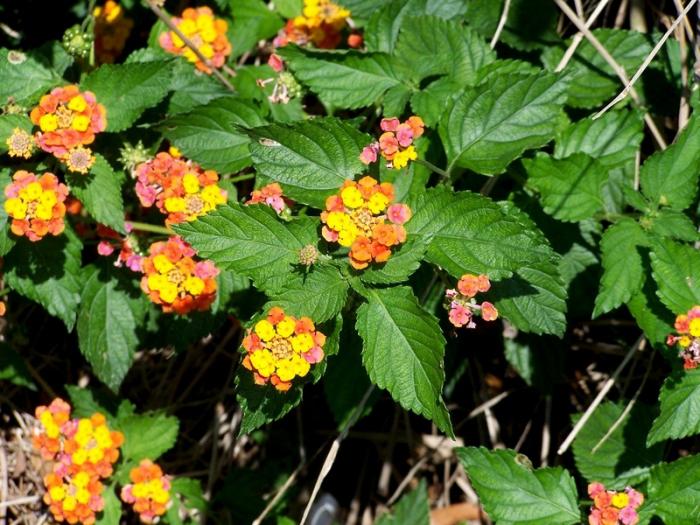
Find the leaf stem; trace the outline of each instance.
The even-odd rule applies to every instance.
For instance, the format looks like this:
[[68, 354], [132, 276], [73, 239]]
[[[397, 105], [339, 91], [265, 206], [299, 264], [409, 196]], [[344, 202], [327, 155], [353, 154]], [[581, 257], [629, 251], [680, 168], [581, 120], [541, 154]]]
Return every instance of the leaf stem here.
[[132, 229], [142, 231], [163, 234], [169, 236], [176, 235], [173, 231], [167, 227], [140, 222], [132, 221], [127, 221], [127, 223]]
[[231, 178], [227, 180], [232, 183], [248, 180], [255, 178], [256, 174], [254, 173], [249, 173], [240, 175]]
[[438, 167], [426, 160], [422, 159], [416, 159], [415, 162], [422, 165], [426, 167], [435, 173], [441, 176], [444, 180], [449, 181], [449, 174], [444, 170]]

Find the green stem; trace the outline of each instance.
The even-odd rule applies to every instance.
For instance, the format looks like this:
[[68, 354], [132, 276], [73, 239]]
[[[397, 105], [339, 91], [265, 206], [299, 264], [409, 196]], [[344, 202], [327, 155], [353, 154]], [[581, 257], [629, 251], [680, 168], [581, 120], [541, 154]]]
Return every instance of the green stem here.
[[229, 182], [234, 183], [247, 180], [253, 179], [256, 175], [253, 173], [247, 173], [249, 174], [244, 174], [228, 179]]
[[149, 224], [147, 223], [132, 221], [127, 221], [127, 223], [132, 229], [142, 231], [163, 234], [169, 236], [176, 235], [173, 231], [168, 228], [162, 226]]
[[438, 167], [426, 160], [422, 159], [416, 159], [415, 163], [416, 162], [426, 167], [435, 173], [441, 176], [444, 180], [449, 181], [449, 174], [444, 170]]

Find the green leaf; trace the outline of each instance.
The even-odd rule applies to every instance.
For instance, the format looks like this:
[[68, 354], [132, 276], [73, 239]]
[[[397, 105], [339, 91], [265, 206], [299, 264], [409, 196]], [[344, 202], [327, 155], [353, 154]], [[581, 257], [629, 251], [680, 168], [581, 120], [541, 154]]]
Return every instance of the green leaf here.
[[[620, 80], [605, 60], [585, 38], [562, 73], [570, 79], [568, 94], [568, 104], [575, 107], [590, 108], [600, 105], [619, 91], [622, 87]], [[630, 76], [636, 71], [651, 50], [649, 42], [644, 34], [633, 31], [606, 28], [592, 30], [593, 34]], [[546, 68], [553, 72], [571, 42], [570, 38], [563, 45], [547, 48], [541, 56]]]
[[325, 265], [316, 265], [306, 273], [299, 271], [292, 274], [279, 293], [275, 294], [270, 304], [272, 306], [280, 306], [291, 315], [299, 317], [308, 316], [318, 324], [336, 316], [344, 307], [349, 287], [348, 283], [335, 266]]
[[640, 178], [642, 192], [654, 203], [658, 205], [667, 205], [674, 209], [681, 210], [688, 208], [695, 199], [697, 194], [698, 180], [700, 173], [700, 121], [694, 113], [686, 127], [674, 143], [665, 150], [657, 152], [647, 159], [641, 167]]
[[279, 14], [283, 17], [287, 19], [293, 18], [302, 14], [303, 6], [303, 0], [277, 0], [275, 3], [275, 8]]
[[411, 66], [412, 74], [419, 79], [440, 74], [450, 75], [450, 78], [459, 83], [475, 84], [478, 70], [486, 64], [495, 60], [496, 56], [479, 34], [455, 21], [449, 21], [434, 16], [410, 17], [404, 20], [394, 54]]
[[409, 287], [368, 290], [368, 302], [358, 307], [356, 327], [364, 342], [363, 363], [372, 381], [380, 387], [387, 390], [400, 405], [433, 421], [445, 434], [453, 434], [448, 412], [442, 399], [442, 389], [445, 377], [443, 360], [445, 341], [436, 318], [421, 308]]
[[661, 237], [671, 238], [685, 241], [694, 242], [699, 239], [700, 234], [690, 218], [684, 212], [667, 208], [662, 208], [657, 211], [649, 213], [648, 215], [640, 220], [640, 224], [649, 229], [653, 233]]
[[495, 76], [473, 89], [468, 89], [447, 108], [439, 127], [439, 133], [445, 149], [449, 163], [448, 171], [452, 172], [455, 167], [462, 167], [484, 174], [495, 174], [503, 172], [508, 165], [526, 150], [542, 146], [553, 138], [565, 97], [566, 83], [551, 74], [542, 73], [535, 75], [511, 75]]
[[207, 104], [216, 99], [232, 95], [214, 76], [192, 74], [192, 64], [183, 60], [176, 60], [173, 65], [173, 74], [170, 88], [171, 94], [168, 99], [167, 114], [172, 115], [189, 112], [195, 108]]
[[359, 274], [363, 282], [376, 284], [393, 284], [405, 281], [418, 269], [422, 261], [428, 246], [421, 238], [409, 238], [406, 243], [402, 245], [392, 252], [391, 256], [387, 262], [379, 265], [372, 265]]
[[102, 494], [104, 501], [104, 507], [101, 513], [99, 513], [94, 525], [118, 525], [123, 514], [121, 501], [117, 496], [115, 492], [115, 484], [111, 484], [107, 486]]
[[657, 294], [663, 303], [675, 314], [684, 313], [694, 306], [700, 304], [700, 252], [690, 245], [682, 245], [669, 240], [662, 240], [654, 243], [651, 254], [652, 274], [658, 286]]
[[180, 496], [184, 501], [184, 506], [188, 509], [196, 509], [202, 512], [206, 511], [208, 504], [206, 499], [205, 499], [200, 481], [195, 479], [179, 476], [171, 482], [172, 491]]
[[552, 468], [533, 469], [528, 458], [511, 450], [496, 450], [490, 451], [484, 448], [469, 447], [456, 450], [456, 454], [467, 472], [485, 510], [491, 519], [500, 525], [516, 524], [521, 525], [568, 525], [581, 522], [581, 516], [578, 508], [576, 487], [573, 479], [567, 471], [560, 467]]
[[317, 94], [323, 103], [349, 109], [354, 109], [368, 106], [381, 101], [382, 97], [391, 89], [403, 86], [403, 82], [410, 76], [410, 70], [401, 62], [385, 54], [365, 54], [357, 52], [339, 53], [318, 52], [303, 50], [297, 47], [287, 46], [277, 51], [287, 62], [296, 79]]
[[[578, 471], [590, 482], [599, 482], [611, 489], [622, 489], [626, 486], [636, 485], [648, 478], [650, 467], [661, 461], [663, 454], [663, 446], [646, 447], [645, 437], [651, 427], [654, 415], [649, 405], [637, 404], [602, 445], [598, 446], [601, 439], [605, 436], [622, 414], [625, 408], [624, 404], [608, 402], [599, 406], [577, 436], [573, 444], [572, 448]], [[573, 416], [573, 425], [580, 419], [581, 414]]]
[[261, 0], [229, 0], [233, 21], [229, 34], [232, 46], [233, 57], [237, 57], [252, 49], [258, 41], [268, 39], [276, 35], [279, 29], [283, 28], [284, 22], [278, 14], [268, 8], [267, 4]]
[[138, 63], [120, 64], [109, 64], [103, 65], [88, 75], [81, 84], [81, 89], [92, 91], [96, 96], [98, 102], [104, 105], [107, 111], [107, 132], [117, 132], [129, 128], [140, 116], [146, 109], [154, 106], [166, 97], [171, 81], [172, 66], [171, 61], [151, 61]]
[[401, 497], [390, 515], [388, 512], [380, 516], [375, 525], [430, 525], [430, 508], [425, 480], [421, 479], [417, 488]]
[[118, 420], [116, 426], [124, 435], [124, 443], [121, 450], [124, 460], [137, 462], [143, 459], [150, 459], [154, 461], [173, 447], [177, 439], [179, 424], [177, 417], [165, 415], [162, 411], [138, 415], [128, 415]]
[[2, 114], [0, 117], [0, 154], [6, 153], [9, 149], [6, 141], [12, 134], [14, 129], [17, 128], [21, 129], [31, 134], [33, 126], [32, 122], [26, 115]]
[[307, 244], [316, 244], [318, 237], [316, 230], [319, 221], [312, 219], [300, 219], [293, 222], [288, 226], [282, 223], [269, 207], [258, 205], [245, 206], [233, 203], [221, 207], [193, 222], [174, 226], [175, 231], [197, 250], [200, 257], [212, 260], [221, 270], [229, 270], [251, 278], [261, 290], [272, 292], [278, 291], [288, 278], [292, 265], [298, 264], [298, 251]]
[[278, 124], [252, 129], [248, 133], [252, 140], [250, 147], [254, 166], [263, 183], [275, 181], [281, 184], [286, 195], [299, 202], [319, 208], [325, 208], [325, 199], [336, 192], [346, 179], [350, 179], [366, 170], [366, 166], [358, 159], [363, 147], [370, 143], [371, 139], [348, 124], [336, 118], [317, 118], [317, 119], [289, 124]]
[[32, 390], [37, 390], [35, 383], [21, 355], [6, 343], [0, 343], [0, 381], [8, 381], [14, 385], [26, 387]]
[[644, 284], [645, 274], [642, 257], [639, 248], [649, 246], [649, 241], [643, 229], [636, 222], [629, 220], [624, 220], [608, 228], [603, 235], [600, 243], [601, 249], [601, 261], [603, 268], [599, 291], [595, 301], [593, 317], [597, 317], [618, 307], [629, 300], [641, 290]]
[[583, 153], [576, 153], [564, 159], [555, 159], [544, 153], [538, 153], [534, 159], [526, 159], [522, 161], [528, 176], [528, 185], [540, 193], [544, 211], [561, 221], [576, 222], [589, 218], [603, 209], [602, 188], [608, 176], [606, 167], [593, 158]]
[[181, 150], [185, 156], [199, 163], [206, 169], [213, 169], [222, 173], [236, 172], [250, 165], [249, 140], [241, 128], [248, 128], [263, 125], [265, 122], [251, 102], [233, 97], [224, 97], [216, 99], [204, 106], [197, 107], [190, 113], [176, 116], [165, 121], [161, 128], [165, 137]]
[[80, 271], [82, 244], [80, 240], [72, 230], [67, 227], [64, 233], [56, 237], [48, 235], [34, 244], [22, 237], [5, 259], [5, 275], [8, 286], [20, 294], [44, 306], [48, 313], [61, 319], [70, 332], [75, 323], [82, 287], [82, 280]]
[[96, 160], [89, 173], [85, 175], [78, 173], [67, 172], [66, 179], [69, 185], [70, 192], [82, 202], [86, 209], [96, 221], [109, 227], [118, 232], [125, 233], [124, 224], [125, 213], [121, 187], [124, 180], [124, 174], [115, 172], [107, 161], [101, 155], [95, 154]]
[[447, 106], [450, 101], [458, 96], [463, 85], [449, 77], [441, 77], [419, 91], [414, 92], [410, 100], [411, 107], [414, 113], [421, 116], [426, 126], [431, 127], [435, 126], [439, 121]]
[[[673, 333], [673, 327], [674, 317], [661, 303], [655, 293], [654, 286], [647, 280], [643, 289], [634, 295], [627, 303], [627, 307], [644, 334], [653, 346], [664, 348], [668, 348], [665, 343], [668, 334]], [[674, 351], [673, 361], [677, 363], [677, 356]]]
[[71, 405], [73, 409], [72, 412], [73, 417], [84, 418], [88, 418], [95, 413], [99, 413], [103, 415], [111, 422], [113, 418], [113, 414], [101, 402], [96, 399], [95, 394], [92, 390], [72, 385], [66, 385], [66, 389], [69, 395]]
[[81, 303], [77, 321], [77, 331], [80, 350], [90, 363], [96, 376], [116, 392], [129, 369], [139, 342], [135, 331], [144, 319], [146, 310], [142, 294], [133, 281], [123, 277], [112, 267], [101, 267], [92, 266], [87, 268], [85, 282], [82, 290]]
[[660, 403], [660, 415], [655, 419], [647, 438], [647, 443], [652, 444], [668, 439], [678, 439], [700, 433], [700, 370], [689, 370], [687, 371], [680, 371], [666, 378], [662, 386], [659, 397]]
[[653, 514], [659, 516], [665, 525], [696, 525], [700, 520], [700, 507], [697, 503], [700, 499], [700, 455], [691, 455], [668, 463], [664, 463], [652, 468], [648, 488], [648, 503], [642, 508], [641, 517]]
[[[13, 50], [11, 51], [0, 47], [0, 77], [2, 81], [0, 85], [0, 104], [5, 105], [11, 96], [18, 104], [31, 105], [47, 92], [53, 87], [62, 82], [60, 75], [43, 65], [36, 59], [21, 52]], [[11, 53], [15, 56], [10, 55], [10, 60], [7, 53]]]

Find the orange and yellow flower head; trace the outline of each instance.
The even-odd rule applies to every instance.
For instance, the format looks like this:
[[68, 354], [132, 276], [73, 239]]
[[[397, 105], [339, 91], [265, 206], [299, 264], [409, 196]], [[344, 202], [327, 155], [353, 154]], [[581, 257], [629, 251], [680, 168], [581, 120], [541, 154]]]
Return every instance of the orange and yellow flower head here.
[[131, 470], [129, 475], [131, 483], [124, 486], [121, 491], [121, 500], [133, 506], [134, 511], [139, 515], [141, 523], [151, 524], [157, 522], [158, 518], [165, 514], [171, 503], [171, 497], [170, 490], [171, 486], [170, 477], [165, 475], [160, 466], [145, 458], [139, 465]]
[[161, 212], [167, 215], [166, 224], [175, 224], [197, 219], [226, 202], [227, 193], [218, 186], [218, 174], [212, 170], [203, 170], [195, 163], [162, 151], [155, 158], [136, 166], [136, 193], [142, 205], [146, 207], [156, 205]]
[[607, 490], [603, 484], [595, 482], [588, 485], [588, 493], [593, 502], [588, 519], [589, 525], [637, 525], [639, 522], [638, 508], [644, 503], [644, 495], [630, 487], [626, 487], [623, 491], [617, 491]]
[[66, 211], [65, 201], [68, 194], [68, 188], [58, 180], [56, 176], [50, 173], [45, 173], [38, 177], [34, 174], [20, 169], [14, 174], [13, 181], [5, 189], [6, 200], [4, 206], [6, 212], [11, 219], [11, 231], [17, 236], [25, 236], [31, 241], [38, 241], [48, 234], [56, 236], [62, 233], [64, 229], [64, 218]]
[[[40, 148], [65, 162], [73, 149], [93, 143], [97, 134], [105, 130], [107, 124], [105, 107], [97, 102], [95, 95], [90, 91], [81, 92], [76, 84], [55, 88], [47, 95], [42, 96], [38, 106], [31, 111], [30, 116], [32, 123], [41, 129], [35, 134], [35, 141]], [[83, 148], [90, 154], [90, 149]]]
[[274, 209], [277, 214], [283, 216], [290, 216], [291, 212], [289, 207], [292, 202], [284, 196], [282, 188], [280, 184], [275, 182], [258, 189], [252, 191], [249, 199], [245, 205], [260, 204], [266, 205]]
[[287, 391], [292, 385], [293, 380], [298, 377], [304, 377], [310, 372], [311, 365], [321, 362], [324, 357], [325, 334], [317, 330], [312, 320], [307, 317], [298, 318], [286, 314], [282, 308], [272, 307], [266, 317], [256, 323], [252, 330], [249, 330], [242, 344], [247, 353], [243, 361], [243, 366], [252, 371], [255, 382], [260, 385], [271, 384], [279, 391]]
[[347, 20], [351, 15], [350, 11], [329, 0], [305, 0], [301, 15], [289, 20], [286, 25], [274, 41], [274, 45], [278, 47], [284, 46], [290, 42], [301, 46], [311, 43], [318, 48], [327, 49], [336, 48], [341, 41], [341, 32], [347, 25]]
[[149, 256], [142, 259], [142, 268], [144, 275], [141, 280], [141, 288], [155, 304], [160, 304], [164, 312], [183, 315], [195, 310], [204, 311], [210, 307], [216, 296], [217, 287], [216, 278], [219, 272], [212, 261], [195, 261], [195, 251], [179, 237], [174, 236], [165, 241], [153, 243], [149, 250]]
[[[221, 68], [230, 54], [232, 49], [231, 45], [226, 34], [228, 28], [225, 20], [214, 17], [212, 10], [208, 7], [199, 7], [197, 8], [186, 8], [182, 13], [181, 17], [173, 17], [172, 22], [187, 39], [191, 41], [198, 50], [209, 62], [214, 68]], [[173, 31], [168, 31], [160, 35], [159, 42], [162, 48], [169, 53], [183, 56], [199, 70], [208, 74], [212, 72], [211, 68], [199, 58], [195, 52]]]
[[684, 362], [684, 369], [689, 370], [700, 367], [700, 305], [694, 305], [687, 313], [676, 316], [674, 327], [677, 333], [668, 335], [666, 343], [670, 346], [677, 346], [680, 351], [680, 356]]
[[411, 218], [411, 210], [406, 204], [392, 203], [394, 199], [394, 186], [390, 183], [378, 183], [374, 178], [367, 176], [357, 182], [348, 180], [342, 186], [339, 193], [326, 199], [326, 210], [322, 212], [321, 219], [324, 224], [322, 235], [327, 242], [335, 242], [350, 249], [349, 254], [350, 265], [359, 270], [366, 268], [373, 262], [382, 263], [388, 260], [394, 248], [406, 241], [406, 232], [403, 224]]
[[112, 0], [107, 0], [104, 5], [95, 7], [93, 14], [95, 22], [94, 31], [94, 38], [95, 54], [96, 58], [99, 63], [114, 63], [124, 49], [126, 42], [133, 27], [133, 20], [125, 16], [122, 6]]

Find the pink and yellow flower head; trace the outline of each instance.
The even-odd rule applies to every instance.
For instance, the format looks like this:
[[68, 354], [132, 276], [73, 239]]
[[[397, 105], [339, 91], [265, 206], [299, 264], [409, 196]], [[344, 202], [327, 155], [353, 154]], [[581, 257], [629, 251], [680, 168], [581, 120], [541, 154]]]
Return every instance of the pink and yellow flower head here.
[[153, 243], [149, 250], [149, 256], [143, 259], [142, 264], [143, 276], [141, 282], [141, 288], [155, 304], [159, 304], [165, 313], [175, 313], [183, 315], [195, 310], [204, 311], [210, 307], [216, 296], [217, 286], [215, 278], [218, 274], [218, 270], [211, 261], [194, 261], [195, 251], [179, 237], [174, 236], [165, 241]]
[[159, 517], [165, 514], [171, 503], [170, 491], [171, 487], [170, 477], [165, 475], [160, 466], [145, 458], [139, 465], [131, 470], [129, 475], [131, 483], [124, 486], [121, 491], [121, 500], [131, 505], [139, 517], [142, 523], [151, 524], [157, 522]]
[[330, 197], [326, 200], [326, 210], [321, 213], [321, 219], [324, 224], [322, 235], [327, 242], [335, 242], [350, 249], [349, 255], [350, 263], [357, 270], [367, 268], [371, 262], [384, 263], [391, 257], [392, 248], [406, 241], [406, 232], [403, 224], [411, 218], [411, 210], [407, 205], [399, 203], [392, 204], [394, 197], [394, 186], [390, 183], [378, 183], [374, 178], [367, 176], [357, 182], [349, 180], [345, 181], [338, 194]]
[[[225, 20], [214, 17], [212, 10], [208, 7], [199, 7], [197, 8], [186, 8], [182, 13], [181, 17], [173, 17], [172, 21], [178, 28], [181, 33], [190, 40], [213, 67], [220, 68], [225, 64], [226, 58], [230, 54], [232, 49], [226, 33], [228, 28]], [[164, 50], [175, 55], [182, 55], [198, 69], [208, 74], [212, 72], [210, 67], [202, 61], [192, 49], [188, 47], [182, 39], [173, 31], [160, 34], [159, 43]]]
[[278, 47], [284, 46], [290, 42], [301, 46], [311, 43], [321, 49], [332, 49], [337, 47], [341, 40], [341, 33], [347, 24], [347, 20], [351, 15], [350, 11], [329, 0], [304, 0], [302, 15], [290, 19], [274, 41], [273, 44]]
[[14, 128], [12, 133], [5, 142], [8, 147], [8, 154], [13, 157], [28, 159], [32, 156], [35, 146], [35, 141], [32, 135], [20, 128]]
[[71, 409], [70, 405], [60, 398], [55, 398], [49, 406], [38, 406], [35, 411], [35, 415], [41, 427], [41, 431], [32, 437], [33, 446], [40, 452], [43, 459], [49, 461], [55, 459], [58, 453], [62, 451], [62, 438], [69, 430], [65, 425], [70, 422]]
[[271, 183], [261, 188], [254, 190], [251, 193], [250, 199], [246, 203], [246, 205], [259, 204], [263, 204], [268, 206], [275, 210], [278, 215], [286, 214], [290, 213], [289, 207], [290, 201], [284, 197], [282, 187], [277, 183]]
[[588, 520], [589, 525], [636, 525], [639, 521], [639, 516], [637, 510], [644, 502], [644, 495], [628, 486], [624, 491], [619, 492], [608, 490], [600, 483], [591, 483], [588, 487], [588, 493], [593, 501], [593, 506], [591, 509]]
[[195, 163], [162, 151], [153, 159], [138, 165], [136, 169], [136, 193], [142, 205], [146, 207], [156, 205], [161, 212], [167, 215], [166, 224], [174, 224], [194, 220], [213, 210], [216, 206], [226, 203], [227, 193], [218, 186], [218, 174], [212, 170], [203, 170]]
[[65, 201], [68, 194], [68, 188], [63, 184], [59, 182], [56, 176], [50, 173], [46, 173], [38, 177], [34, 174], [20, 169], [14, 174], [12, 183], [5, 188], [6, 199], [4, 206], [6, 212], [12, 220], [11, 231], [17, 236], [25, 236], [32, 241], [37, 241], [49, 234], [56, 236], [62, 233], [64, 229], [64, 217], [66, 212]]
[[100, 63], [114, 63], [123, 50], [130, 33], [133, 26], [133, 20], [125, 16], [123, 8], [116, 2], [112, 0], [107, 0], [103, 6], [98, 6], [93, 10], [93, 14], [95, 22], [94, 31], [94, 46], [96, 59]]
[[383, 132], [378, 141], [366, 146], [360, 155], [360, 160], [365, 164], [376, 162], [380, 154], [387, 162], [387, 168], [400, 169], [406, 167], [410, 160], [417, 160], [417, 153], [413, 144], [415, 139], [419, 138], [424, 132], [424, 124], [421, 118], [417, 116], [412, 116], [402, 123], [396, 118], [384, 118], [379, 124]]
[[110, 430], [103, 414], [96, 413], [89, 418], [83, 418], [78, 420], [73, 433], [65, 442], [63, 447], [64, 453], [70, 457], [71, 463], [68, 469], [69, 474], [83, 471], [93, 476], [104, 478], [111, 476], [113, 470], [112, 466], [119, 458], [119, 449], [123, 443], [123, 435], [119, 432]]
[[445, 295], [446, 303], [445, 305], [449, 312], [448, 316], [451, 323], [458, 328], [464, 327], [471, 328], [477, 327], [473, 320], [474, 315], [479, 315], [484, 321], [492, 321], [498, 319], [498, 312], [494, 305], [488, 301], [484, 301], [480, 304], [476, 303], [475, 296], [479, 293], [485, 293], [490, 289], [491, 285], [488, 276], [484, 275], [465, 274], [460, 279], [457, 285], [457, 289], [448, 289]]
[[666, 343], [670, 346], [678, 346], [680, 349], [680, 356], [684, 362], [684, 368], [688, 370], [700, 367], [700, 305], [696, 305], [685, 314], [681, 314], [676, 317], [674, 327], [677, 333], [668, 335]]
[[38, 106], [31, 111], [30, 117], [32, 122], [40, 128], [35, 137], [36, 142], [41, 149], [64, 161], [75, 147], [90, 145], [95, 139], [95, 135], [105, 130], [106, 126], [106, 110], [103, 105], [98, 103], [94, 94], [88, 91], [80, 92], [77, 85], [69, 85], [64, 87], [54, 88], [49, 94], [42, 97]]
[[321, 362], [324, 357], [323, 347], [326, 340], [325, 335], [316, 329], [312, 320], [307, 317], [296, 318], [286, 314], [282, 308], [272, 307], [265, 318], [257, 322], [244, 339], [242, 344], [247, 353], [243, 361], [243, 366], [253, 372], [255, 383], [262, 385], [270, 383], [279, 391], [288, 391], [296, 377], [304, 377], [309, 373], [311, 365]]

